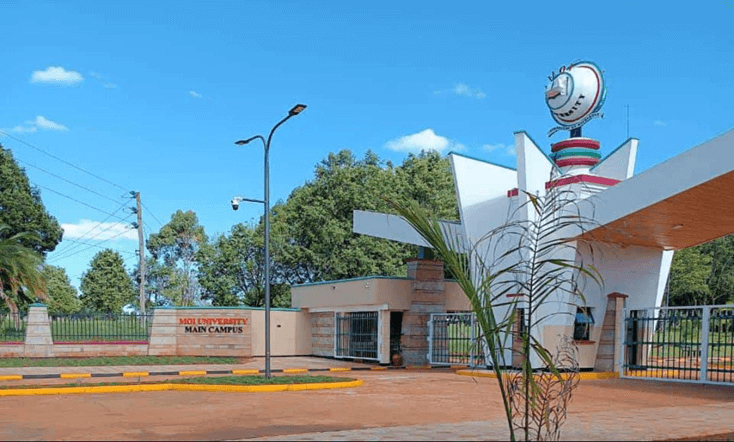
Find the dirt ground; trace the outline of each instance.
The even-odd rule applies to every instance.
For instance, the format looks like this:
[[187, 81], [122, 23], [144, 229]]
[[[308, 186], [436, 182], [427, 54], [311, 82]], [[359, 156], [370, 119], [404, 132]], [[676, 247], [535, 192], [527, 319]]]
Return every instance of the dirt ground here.
[[[494, 379], [459, 376], [447, 371], [345, 372], [342, 377], [357, 377], [364, 380], [364, 386], [354, 389], [267, 393], [153, 392], [0, 398], [0, 438], [7, 440], [69, 439], [82, 440], [167, 440], [240, 439], [253, 437], [391, 426], [475, 421], [502, 418], [502, 405]], [[682, 407], [734, 401], [734, 387], [708, 386], [635, 380], [581, 381], [569, 410], [570, 414], [656, 407]]]

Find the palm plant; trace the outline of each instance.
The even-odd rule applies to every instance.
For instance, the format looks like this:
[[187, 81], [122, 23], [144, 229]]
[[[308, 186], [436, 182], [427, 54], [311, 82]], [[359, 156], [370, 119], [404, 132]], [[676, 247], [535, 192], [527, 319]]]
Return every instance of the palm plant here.
[[[7, 306], [15, 320], [16, 329], [20, 328], [20, 321], [18, 304], [19, 300], [31, 301], [33, 296], [48, 301], [45, 291], [45, 282], [40, 271], [40, 267], [43, 261], [41, 256], [31, 249], [22, 245], [21, 240], [34, 237], [31, 233], [21, 232], [0, 240], [0, 298]], [[0, 228], [0, 238], [3, 238], [10, 227], [3, 224]]]
[[[577, 250], [578, 237], [593, 224], [593, 220], [582, 216], [575, 193], [554, 187], [539, 197], [525, 192], [526, 202], [513, 210], [508, 208], [508, 221], [475, 241], [452, 237], [448, 229], [415, 202], [393, 203], [399, 214], [422, 236], [453, 275], [469, 300], [482, 334], [481, 343], [487, 360], [496, 376], [503, 402], [511, 440], [515, 440], [517, 431], [522, 431], [524, 440], [560, 438], [560, 426], [565, 417], [565, 409], [577, 379], [578, 365], [574, 360], [575, 350], [568, 345], [562, 346], [553, 356], [532, 333], [553, 314], [576, 312], [567, 306], [580, 305], [584, 300], [579, 284], [584, 276], [601, 286], [601, 278], [593, 267], [585, 263]], [[515, 338], [523, 343], [519, 351], [521, 371], [508, 376], [506, 354], [512, 351], [512, 342]], [[560, 371], [575, 371], [576, 376], [562, 375]], [[539, 370], [549, 371], [551, 375], [537, 376]], [[523, 306], [523, 318], [518, 318], [519, 305]], [[521, 320], [525, 327], [512, 327]], [[571, 339], [561, 338], [561, 343], [570, 343]], [[522, 298], [515, 296], [508, 298], [507, 294], [521, 294]]]

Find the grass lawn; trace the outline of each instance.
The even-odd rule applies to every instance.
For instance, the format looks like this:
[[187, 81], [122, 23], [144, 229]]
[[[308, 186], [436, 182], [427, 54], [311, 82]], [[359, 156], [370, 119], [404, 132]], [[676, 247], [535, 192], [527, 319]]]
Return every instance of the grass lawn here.
[[68, 367], [105, 366], [130, 365], [172, 365], [195, 364], [235, 364], [239, 363], [239, 359], [234, 357], [210, 357], [188, 356], [121, 356], [117, 357], [99, 357], [77, 358], [65, 358], [61, 357], [53, 358], [0, 358], [0, 368], [29, 367]]
[[356, 380], [352, 378], [333, 377], [318, 375], [296, 375], [290, 376], [286, 375], [273, 377], [268, 379], [261, 375], [256, 375], [252, 376], [228, 376], [187, 378], [146, 382], [116, 382], [94, 383], [70, 383], [58, 385], [26, 385], [10, 386], [6, 385], [0, 386], [0, 389], [21, 389], [44, 388], [109, 386], [128, 385], [174, 384], [196, 384], [219, 385], [272, 385], [295, 384], [321, 383], [350, 382]]

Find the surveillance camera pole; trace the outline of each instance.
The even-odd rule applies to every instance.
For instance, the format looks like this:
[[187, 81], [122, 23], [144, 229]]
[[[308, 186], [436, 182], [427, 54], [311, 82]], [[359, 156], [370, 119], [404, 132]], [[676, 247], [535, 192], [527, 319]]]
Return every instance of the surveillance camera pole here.
[[263, 142], [264, 148], [264, 227], [265, 231], [264, 236], [264, 266], [265, 292], [264, 296], [265, 306], [265, 378], [272, 378], [271, 372], [270, 317], [270, 239], [269, 186], [269, 153], [271, 140], [276, 129], [292, 117], [300, 113], [307, 106], [299, 104], [291, 108], [288, 115], [280, 121], [272, 128], [266, 141], [261, 135], [257, 135], [245, 140], [238, 141], [234, 144], [240, 145], [244, 145], [255, 139], [259, 139]]
[[265, 204], [264, 200], [253, 199], [237, 196], [235, 197], [234, 197], [232, 201], [233, 203], [250, 202], [254, 203]]

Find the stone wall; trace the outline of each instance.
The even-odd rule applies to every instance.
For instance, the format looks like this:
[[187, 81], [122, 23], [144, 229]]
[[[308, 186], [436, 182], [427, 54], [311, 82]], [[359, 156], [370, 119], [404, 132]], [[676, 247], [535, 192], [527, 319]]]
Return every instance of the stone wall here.
[[0, 358], [5, 357], [23, 357], [25, 354], [25, 347], [23, 343], [0, 343]]
[[[121, 342], [113, 343], [91, 342], [74, 342], [54, 343], [51, 334], [51, 323], [44, 305], [34, 304], [29, 310], [24, 343], [0, 343], [0, 357], [71, 357], [157, 355], [253, 357], [253, 309], [245, 307], [219, 308], [208, 307], [194, 308], [158, 308], [154, 310], [152, 324], [148, 342]], [[285, 356], [310, 354], [310, 333], [314, 323], [309, 321], [307, 312], [294, 309], [275, 309], [271, 314], [271, 326], [275, 331], [271, 336], [272, 354]], [[319, 348], [320, 354], [327, 350], [330, 357], [333, 353], [333, 312], [330, 321], [328, 336], [321, 336], [321, 342], [330, 342]], [[258, 325], [258, 339], [262, 340], [264, 329]], [[257, 311], [261, 317], [263, 312]]]
[[93, 344], [83, 343], [75, 344], [65, 343], [63, 344], [53, 344], [52, 355], [55, 357], [85, 357], [108, 356], [144, 356], [148, 355], [148, 343], [134, 344], [117, 344], [97, 343]]
[[310, 316], [312, 343], [312, 354], [318, 356], [334, 357], [334, 348], [335, 318], [334, 312], [323, 312], [319, 313], [311, 313]]
[[152, 356], [169, 356], [176, 355], [177, 348], [176, 344], [177, 340], [177, 310], [173, 309], [155, 309], [154, 312], [153, 322], [149, 339], [148, 354]]
[[[176, 340], [176, 354], [180, 356], [231, 356], [248, 357], [252, 356], [252, 319], [250, 310], [234, 309], [213, 309], [177, 309]], [[182, 322], [186, 320], [191, 321], [187, 324]]]

